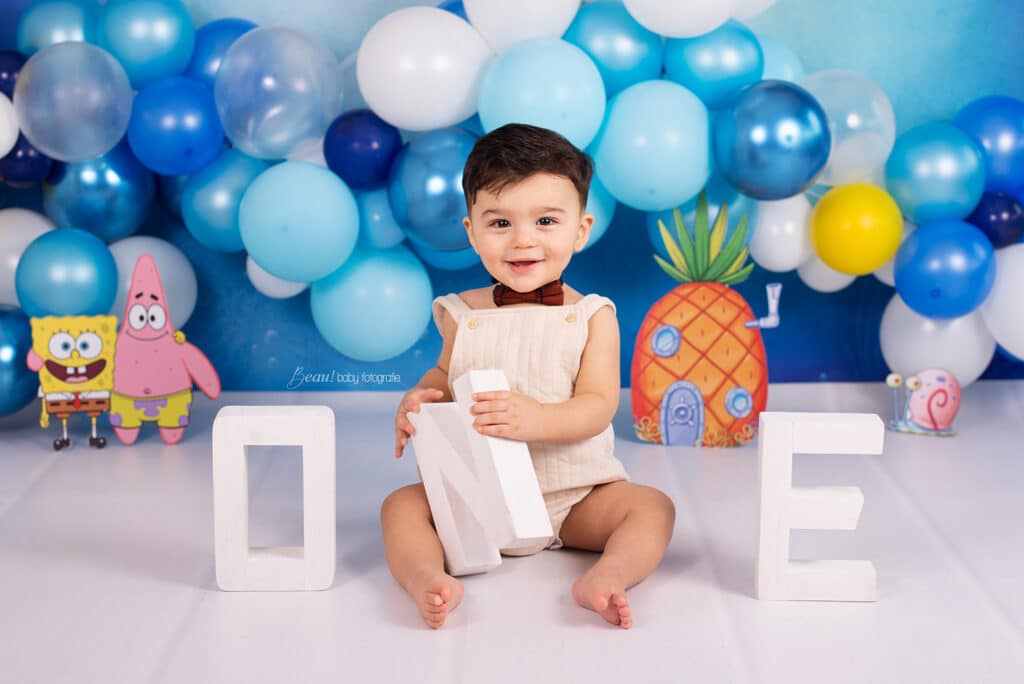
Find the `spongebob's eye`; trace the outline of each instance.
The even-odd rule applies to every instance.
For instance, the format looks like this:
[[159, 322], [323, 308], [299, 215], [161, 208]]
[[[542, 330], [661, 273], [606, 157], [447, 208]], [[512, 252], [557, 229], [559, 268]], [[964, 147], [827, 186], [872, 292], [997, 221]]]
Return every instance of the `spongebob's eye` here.
[[75, 347], [75, 340], [71, 335], [65, 332], [58, 332], [51, 337], [48, 344], [49, 351], [52, 356], [57, 359], [68, 359]]
[[148, 313], [145, 307], [141, 304], [132, 305], [128, 315], [130, 326], [136, 330], [140, 330], [144, 328], [148, 320]]
[[76, 346], [81, 356], [85, 359], [91, 359], [95, 358], [101, 353], [103, 345], [101, 339], [96, 333], [90, 332], [80, 334], [76, 341]]
[[150, 326], [155, 330], [159, 330], [163, 328], [166, 322], [166, 313], [163, 307], [158, 304], [152, 304], [148, 310], [148, 321]]

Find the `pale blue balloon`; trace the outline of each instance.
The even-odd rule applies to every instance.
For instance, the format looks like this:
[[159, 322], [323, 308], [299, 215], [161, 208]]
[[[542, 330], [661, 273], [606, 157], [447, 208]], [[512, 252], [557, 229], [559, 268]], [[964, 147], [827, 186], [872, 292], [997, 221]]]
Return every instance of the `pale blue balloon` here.
[[398, 246], [389, 250], [373, 251], [357, 249], [342, 267], [327, 277], [312, 284], [310, 302], [314, 323], [325, 340], [340, 353], [354, 360], [370, 362], [385, 360], [397, 356], [411, 347], [422, 337], [430, 321], [433, 292], [427, 272], [418, 259], [405, 247]]
[[451, 271], [464, 270], [481, 264], [479, 256], [472, 247], [450, 250], [435, 249], [414, 235], [410, 234], [407, 241], [414, 252], [423, 262], [432, 267], [440, 270]]
[[186, 227], [196, 240], [206, 247], [224, 252], [235, 252], [244, 250], [239, 224], [239, 207], [244, 193], [254, 179], [270, 167], [267, 163], [248, 156], [235, 149], [230, 149], [223, 152], [212, 162], [188, 178], [181, 197], [180, 210]]
[[353, 251], [357, 240], [359, 221], [358, 209], [352, 193], [342, 180], [326, 168], [306, 162], [287, 161], [270, 168], [254, 180], [244, 194], [239, 208], [239, 223], [244, 246], [256, 263], [267, 272], [281, 279], [298, 282], [312, 282], [325, 277], [340, 267]]
[[563, 36], [564, 40], [581, 48], [595, 63], [603, 80], [607, 96], [611, 97], [627, 87], [646, 80], [657, 79], [661, 74], [664, 50], [662, 38], [638, 23], [620, 3], [594, 3], [582, 7]]
[[189, 63], [195, 42], [195, 32], [189, 12], [180, 0], [108, 0], [101, 11], [97, 23], [97, 44], [110, 52], [124, 67], [134, 89], [138, 90], [158, 79], [182, 74]]
[[478, 111], [484, 130], [489, 132], [507, 123], [524, 123], [555, 130], [581, 149], [590, 143], [600, 127], [606, 104], [604, 85], [597, 67], [582, 49], [563, 40], [548, 38], [537, 38], [516, 43], [495, 57], [487, 68], [481, 81], [478, 99]]
[[29, 244], [19, 260], [15, 275], [16, 290], [20, 306], [29, 317], [77, 315], [98, 315], [107, 313], [114, 301], [117, 290], [117, 265], [107, 245], [91, 233], [76, 228], [60, 228], [45, 233]]
[[709, 117], [706, 107], [693, 93], [679, 85], [668, 81], [659, 80], [644, 82], [627, 88], [609, 101], [608, 114], [591, 148], [597, 173], [608, 190], [618, 201], [641, 210], [656, 211], [678, 206], [693, 196], [704, 186], [710, 174]]
[[35, 0], [23, 12], [18, 24], [17, 41], [17, 50], [28, 57], [40, 49], [62, 42], [94, 42], [96, 38], [96, 21], [99, 13], [100, 5], [96, 0]]
[[717, 109], [730, 103], [739, 91], [761, 79], [764, 63], [761, 47], [754, 33], [742, 24], [733, 19], [711, 32], [692, 38], [667, 40], [665, 47], [665, 70], [668, 79], [680, 84], [693, 92], [711, 109]]
[[405, 238], [405, 233], [401, 225], [396, 221], [391, 208], [386, 187], [373, 190], [357, 193], [356, 199], [359, 210], [359, 219], [360, 223], [358, 245], [370, 249], [388, 249], [401, 243]]
[[762, 79], [767, 80], [771, 79], [798, 82], [803, 78], [806, 72], [802, 62], [797, 54], [787, 46], [776, 39], [769, 36], [757, 36], [763, 54], [764, 64]]
[[984, 191], [985, 181], [985, 167], [981, 149], [968, 134], [950, 123], [936, 122], [915, 127], [898, 137], [885, 167], [887, 189], [899, 205], [904, 216], [915, 224], [961, 219], [969, 215], [977, 205]]
[[594, 216], [594, 221], [588, 241], [582, 251], [590, 248], [605, 234], [614, 216], [617, 204], [615, 199], [595, 174], [592, 178], [589, 190], [586, 211]]

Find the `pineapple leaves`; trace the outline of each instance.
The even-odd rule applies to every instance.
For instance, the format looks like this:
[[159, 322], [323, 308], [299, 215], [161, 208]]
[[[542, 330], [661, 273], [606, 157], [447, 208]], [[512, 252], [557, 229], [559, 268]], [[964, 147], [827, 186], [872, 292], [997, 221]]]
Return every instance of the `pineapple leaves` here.
[[710, 244], [710, 263], [714, 263], [720, 252], [723, 244], [727, 226], [728, 216], [727, 212], [728, 208], [726, 204], [722, 204], [717, 216], [711, 233]]
[[681, 273], [688, 275], [688, 269], [684, 257], [676, 243], [672, 238], [663, 222], [659, 218], [658, 225], [664, 245], [671, 258], [676, 270]]
[[[747, 230], [747, 216], [743, 216], [721, 252], [713, 261], [705, 276], [706, 281], [716, 281], [721, 275], [730, 275], [741, 267], [747, 255], [748, 251], [743, 246]], [[721, 219], [721, 213], [718, 218]]]
[[704, 275], [708, 268], [709, 252], [709, 233], [707, 199], [705, 191], [701, 191], [698, 196], [695, 220], [694, 235], [694, 250], [695, 256], [694, 271], [701, 281], [706, 280]]
[[664, 221], [658, 220], [658, 227], [660, 236], [672, 263], [658, 255], [654, 256], [655, 261], [664, 272], [679, 282], [716, 282], [727, 285], [739, 283], [746, 279], [754, 268], [754, 264], [747, 264], [749, 251], [744, 245], [748, 232], [748, 216], [742, 216], [734, 231], [728, 237], [728, 208], [723, 202], [713, 226], [709, 226], [707, 194], [703, 191], [698, 195], [693, 234], [688, 230], [680, 210], [673, 208], [673, 217], [678, 241], [674, 240]]
[[696, 261], [695, 260], [693, 241], [683, 219], [681, 212], [677, 208], [673, 210], [673, 217], [679, 242], [678, 243], [684, 258], [684, 261], [687, 266], [687, 270], [693, 277], [697, 277], [698, 273], [695, 268]]
[[689, 282], [693, 279], [682, 272], [663, 259], [658, 255], [654, 255], [654, 259], [659, 266], [672, 278], [680, 282]]
[[722, 278], [717, 281], [724, 285], [731, 285], [739, 283], [745, 280], [750, 274], [754, 268], [754, 264], [752, 263], [736, 273]]

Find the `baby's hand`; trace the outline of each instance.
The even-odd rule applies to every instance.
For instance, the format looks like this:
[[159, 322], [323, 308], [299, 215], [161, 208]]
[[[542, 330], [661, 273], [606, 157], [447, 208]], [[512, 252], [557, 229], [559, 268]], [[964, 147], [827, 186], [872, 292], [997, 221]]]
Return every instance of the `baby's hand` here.
[[520, 393], [508, 391], [491, 391], [472, 394], [475, 402], [471, 408], [471, 414], [476, 415], [473, 425], [481, 434], [524, 441], [539, 439], [541, 435], [542, 417], [543, 409], [541, 403], [531, 397]]
[[400, 403], [395, 420], [396, 443], [395, 458], [401, 457], [404, 447], [415, 430], [413, 426], [406, 416], [409, 411], [418, 413], [420, 404], [436, 401], [443, 398], [444, 394], [441, 390], [435, 389], [413, 388], [407, 392]]

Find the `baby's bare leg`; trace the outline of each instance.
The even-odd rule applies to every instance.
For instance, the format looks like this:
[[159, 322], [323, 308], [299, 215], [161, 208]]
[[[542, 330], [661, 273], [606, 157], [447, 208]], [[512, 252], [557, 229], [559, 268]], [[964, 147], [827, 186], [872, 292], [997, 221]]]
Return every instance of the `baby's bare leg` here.
[[561, 529], [560, 536], [565, 546], [603, 552], [596, 564], [573, 585], [573, 596], [581, 606], [597, 611], [607, 620], [624, 628], [632, 627], [632, 617], [624, 592], [650, 574], [660, 562], [671, 537], [675, 518], [674, 505], [666, 495], [653, 488], [626, 482], [614, 482], [596, 487], [590, 494], [572, 508]]
[[464, 596], [462, 583], [445, 572], [443, 550], [433, 525], [426, 495], [422, 483], [401, 488], [388, 496], [382, 504], [381, 519], [388, 566], [396, 580], [413, 597], [426, 624], [435, 629], [443, 625], [448, 614], [458, 606]]

